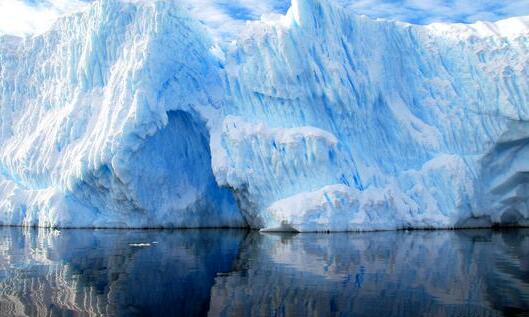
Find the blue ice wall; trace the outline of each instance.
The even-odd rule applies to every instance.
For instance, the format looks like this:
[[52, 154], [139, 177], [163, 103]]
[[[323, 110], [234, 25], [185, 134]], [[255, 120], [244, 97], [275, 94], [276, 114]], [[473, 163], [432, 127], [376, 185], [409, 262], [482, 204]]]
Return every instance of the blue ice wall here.
[[490, 226], [496, 224], [527, 225], [529, 217], [526, 192], [529, 82], [529, 19], [521, 17], [491, 23], [414, 25], [359, 17], [327, 0], [295, 0], [286, 14], [249, 22], [233, 41], [225, 42], [177, 3], [160, 1], [126, 3], [115, 0], [99, 0], [83, 12], [60, 20], [50, 32], [28, 39], [0, 38], [0, 221], [7, 224], [95, 227], [160, 227], [245, 226], [269, 230], [326, 231]]

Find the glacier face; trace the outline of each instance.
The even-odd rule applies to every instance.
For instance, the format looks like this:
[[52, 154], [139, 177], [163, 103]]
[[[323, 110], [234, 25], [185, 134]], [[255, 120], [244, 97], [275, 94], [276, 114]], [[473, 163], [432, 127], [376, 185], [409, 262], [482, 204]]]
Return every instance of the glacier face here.
[[326, 0], [294, 0], [286, 15], [248, 23], [246, 29], [231, 42], [219, 42], [206, 27], [174, 2], [123, 2], [116, 0], [99, 0], [86, 11], [59, 21], [50, 32], [33, 38], [19, 39], [5, 36], [0, 38], [0, 222], [6, 224], [75, 227], [169, 227], [248, 226], [269, 230], [326, 231], [489, 226], [494, 224], [529, 225], [528, 197], [529, 119], [529, 18], [515, 18], [493, 23], [412, 25], [357, 16]]

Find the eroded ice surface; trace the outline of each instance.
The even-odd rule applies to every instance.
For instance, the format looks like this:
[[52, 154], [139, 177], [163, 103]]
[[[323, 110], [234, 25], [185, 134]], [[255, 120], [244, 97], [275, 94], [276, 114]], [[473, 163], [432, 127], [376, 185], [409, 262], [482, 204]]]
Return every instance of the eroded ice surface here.
[[529, 225], [528, 193], [529, 151], [529, 18], [514, 18], [494, 23], [414, 25], [359, 17], [326, 0], [294, 0], [287, 14], [248, 23], [243, 32], [231, 41], [219, 41], [213, 31], [174, 2], [100, 0], [79, 14], [60, 20], [48, 33], [23, 40], [4, 36], [0, 41], [0, 222], [6, 224], [99, 227], [171, 227], [246, 226], [271, 230], [315, 231], [392, 229], [407, 227], [463, 227], [499, 224]]

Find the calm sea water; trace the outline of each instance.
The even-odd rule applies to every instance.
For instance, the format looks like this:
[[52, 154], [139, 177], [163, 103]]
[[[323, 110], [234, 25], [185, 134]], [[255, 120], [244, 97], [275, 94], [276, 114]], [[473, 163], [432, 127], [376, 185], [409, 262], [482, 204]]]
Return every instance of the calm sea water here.
[[13, 228], [0, 228], [0, 316], [69, 316], [73, 315], [146, 316], [395, 316], [529, 316], [529, 229], [509, 230], [429, 231], [319, 234], [263, 234], [256, 232], [225, 230], [134, 231], [120, 230], [45, 230]]

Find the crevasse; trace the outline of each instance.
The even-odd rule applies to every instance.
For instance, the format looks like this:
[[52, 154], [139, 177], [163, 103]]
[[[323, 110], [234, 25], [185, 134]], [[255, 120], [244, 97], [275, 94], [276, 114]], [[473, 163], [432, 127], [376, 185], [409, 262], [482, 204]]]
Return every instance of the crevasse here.
[[217, 42], [208, 28], [186, 13], [176, 2], [123, 2], [116, 0], [99, 0], [86, 11], [59, 21], [49, 33], [26, 39], [0, 37], [0, 220], [3, 224], [76, 227], [175, 227], [248, 226], [269, 230], [323, 231], [469, 227], [498, 225], [528, 225], [529, 146], [529, 18], [514, 18], [494, 23], [413, 25], [358, 16], [326, 0], [294, 0], [286, 16], [248, 23], [246, 30], [230, 43]]

